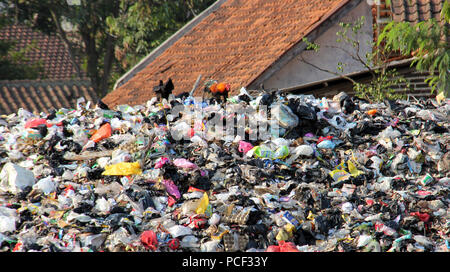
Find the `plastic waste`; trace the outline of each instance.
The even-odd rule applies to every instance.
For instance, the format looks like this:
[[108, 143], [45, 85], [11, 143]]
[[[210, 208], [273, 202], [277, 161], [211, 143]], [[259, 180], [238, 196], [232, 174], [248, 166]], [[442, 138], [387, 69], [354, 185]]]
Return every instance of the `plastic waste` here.
[[182, 236], [184, 236], [192, 234], [192, 232], [191, 228], [178, 225], [174, 225], [176, 226], [173, 226], [168, 229], [167, 229], [171, 236], [175, 238]]
[[208, 196], [205, 192], [200, 200], [200, 202], [197, 207], [195, 211], [198, 214], [204, 214], [207, 209], [207, 208], [209, 204], [209, 200]]
[[258, 158], [267, 158], [275, 160], [276, 159], [282, 159], [286, 158], [289, 154], [289, 149], [287, 146], [283, 146], [279, 147], [275, 150], [275, 152], [270, 149], [269, 147], [263, 145], [261, 146], [257, 146], [250, 150], [254, 156]]
[[53, 192], [57, 189], [57, 185], [53, 180], [52, 176], [51, 176], [41, 179], [31, 187], [33, 187], [33, 189], [37, 189], [42, 191], [43, 193], [47, 195]]
[[299, 251], [295, 245], [291, 242], [282, 241], [278, 241], [278, 245], [272, 245], [267, 248], [266, 252], [299, 252]]
[[0, 173], [0, 190], [13, 193], [17, 193], [24, 190], [27, 187], [33, 186], [35, 182], [35, 178], [33, 173], [29, 170], [12, 163], [6, 163], [3, 167]]
[[139, 162], [135, 162], [131, 163], [127, 162], [121, 162], [113, 165], [109, 165], [105, 166], [105, 171], [101, 173], [103, 174], [101, 175], [115, 175], [113, 176], [121, 175], [125, 176], [132, 175], [141, 174], [142, 172]]
[[296, 127], [297, 126], [299, 122], [299, 118], [295, 115], [289, 107], [283, 104], [278, 104], [274, 106], [273, 106], [271, 110], [271, 113], [274, 118], [278, 121], [280, 126], [287, 129]]
[[196, 169], [197, 167], [197, 165], [187, 160], [182, 158], [178, 158], [178, 159], [173, 160], [173, 164], [178, 167], [185, 169]]
[[318, 144], [317, 145], [318, 148], [329, 149], [334, 149], [336, 145], [333, 141], [329, 140], [326, 140], [322, 141]]
[[208, 223], [210, 225], [217, 225], [220, 221], [220, 215], [216, 214], [218, 213], [213, 213], [211, 217], [209, 218]]
[[10, 232], [14, 232], [16, 229], [16, 222], [15, 218], [2, 215], [0, 215], [0, 233]]
[[163, 183], [168, 193], [169, 194], [173, 196], [177, 199], [179, 199], [181, 196], [179, 191], [177, 187], [172, 180], [163, 180]]
[[110, 123], [105, 123], [91, 136], [90, 140], [96, 143], [97, 143], [102, 140], [110, 137], [112, 133], [112, 129]]
[[[225, 105], [208, 98], [200, 99], [184, 94], [162, 99], [153, 99], [142, 105], [113, 107], [96, 103], [94, 107], [85, 99], [78, 99], [76, 109], [56, 109], [47, 113], [35, 114], [22, 109], [15, 114], [0, 115], [0, 251], [90, 251], [104, 251], [219, 252], [223, 251], [274, 252], [300, 251], [305, 252], [333, 251], [380, 252], [449, 251], [448, 230], [448, 199], [450, 156], [448, 151], [450, 100], [442, 97], [387, 101], [375, 104], [341, 93], [332, 100], [311, 95], [297, 95], [269, 91], [263, 94], [242, 89], [240, 94], [228, 97]], [[221, 134], [211, 121], [222, 121], [230, 134]], [[185, 110], [175, 113], [179, 105]], [[257, 121], [257, 128], [249, 121]]]
[[13, 232], [16, 230], [16, 224], [19, 219], [17, 215], [15, 210], [5, 207], [0, 207], [0, 233]]
[[239, 149], [238, 147], [239, 152], [243, 152], [245, 154], [254, 147], [253, 146], [253, 145], [249, 143], [244, 141], [240, 141], [239, 144]]
[[212, 240], [201, 244], [201, 248], [200, 246], [201, 252], [218, 252], [219, 248], [218, 246], [220, 242], [221, 241], [216, 240]]
[[141, 234], [140, 239], [143, 245], [148, 248], [152, 250], [156, 250], [158, 245], [158, 240], [154, 231], [150, 230], [146, 230], [148, 231], [145, 231]]

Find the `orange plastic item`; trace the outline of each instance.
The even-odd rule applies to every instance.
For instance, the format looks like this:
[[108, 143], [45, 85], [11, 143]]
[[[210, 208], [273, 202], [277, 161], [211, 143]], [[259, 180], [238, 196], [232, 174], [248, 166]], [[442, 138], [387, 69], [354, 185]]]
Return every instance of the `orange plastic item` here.
[[369, 110], [367, 113], [367, 114], [372, 116], [376, 114], [377, 113], [377, 109], [371, 109], [373, 110]]
[[112, 134], [112, 129], [110, 124], [108, 123], [106, 123], [100, 127], [91, 137], [90, 140], [94, 141], [96, 143], [111, 136]]

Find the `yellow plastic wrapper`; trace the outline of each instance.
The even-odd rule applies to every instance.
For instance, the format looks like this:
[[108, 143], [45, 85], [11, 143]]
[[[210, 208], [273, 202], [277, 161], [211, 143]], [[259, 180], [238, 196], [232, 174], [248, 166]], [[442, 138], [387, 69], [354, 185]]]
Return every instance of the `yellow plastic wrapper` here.
[[354, 164], [351, 160], [348, 160], [347, 163], [348, 169], [351, 175], [351, 176], [356, 177], [364, 173], [363, 171], [358, 170]]
[[226, 230], [224, 231], [217, 236], [211, 236], [211, 239], [216, 240], [221, 240], [224, 235], [230, 231]]
[[328, 174], [336, 181], [343, 181], [349, 179], [351, 175], [347, 172], [345, 170], [341, 170], [337, 169], [332, 171]]
[[284, 227], [284, 228], [288, 234], [290, 239], [291, 238], [293, 237], [293, 234], [296, 230], [295, 226], [291, 224], [286, 224]]
[[310, 210], [309, 213], [307, 217], [308, 220], [314, 220], [315, 216]]
[[105, 171], [101, 174], [104, 175], [121, 175], [125, 176], [132, 175], [141, 174], [142, 172], [139, 162], [129, 163], [131, 162], [121, 162], [113, 165], [109, 165], [105, 166]]
[[439, 93], [436, 97], [436, 101], [437, 99], [438, 104], [441, 104], [442, 101], [445, 100], [445, 96], [443, 92]]
[[205, 191], [202, 197], [198, 206], [196, 210], [195, 209], [196, 214], [204, 214], [209, 204], [209, 200], [208, 196]]
[[276, 240], [279, 241], [285, 241], [289, 239], [289, 235], [288, 232], [284, 229], [280, 229], [276, 237]]

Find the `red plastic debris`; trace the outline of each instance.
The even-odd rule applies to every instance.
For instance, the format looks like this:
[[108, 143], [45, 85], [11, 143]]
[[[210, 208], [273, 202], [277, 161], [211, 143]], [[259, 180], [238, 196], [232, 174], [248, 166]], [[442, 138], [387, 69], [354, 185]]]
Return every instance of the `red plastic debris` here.
[[156, 250], [158, 243], [157, 237], [154, 231], [150, 230], [146, 231], [144, 231], [141, 235], [141, 241], [143, 245], [147, 248], [154, 250]]
[[24, 127], [27, 128], [34, 128], [40, 126], [38, 125], [46, 124], [48, 127], [47, 121], [46, 119], [36, 118], [32, 118], [27, 121]]
[[269, 246], [266, 250], [266, 252], [300, 252], [296, 247], [294, 243], [290, 242], [282, 241], [278, 241], [278, 247], [277, 245], [273, 245]]
[[317, 142], [317, 144], [318, 144], [323, 141], [326, 140], [332, 140], [333, 136], [325, 136], [327, 137], [320, 136]]
[[176, 200], [171, 196], [169, 196], [168, 199], [168, 206], [171, 207], [176, 203]]
[[414, 212], [410, 213], [411, 216], [416, 216], [418, 217], [420, 221], [425, 222], [425, 223], [429, 221], [430, 217], [430, 215], [426, 213]]
[[179, 239], [175, 238], [173, 239], [171, 239], [168, 243], [169, 248], [173, 250], [175, 250], [179, 248], [180, 244], [180, 243]]

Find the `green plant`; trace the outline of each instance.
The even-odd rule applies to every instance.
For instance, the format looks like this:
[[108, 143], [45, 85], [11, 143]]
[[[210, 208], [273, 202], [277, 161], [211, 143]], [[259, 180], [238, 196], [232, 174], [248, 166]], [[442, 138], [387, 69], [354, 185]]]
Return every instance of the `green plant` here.
[[384, 43], [385, 50], [392, 52], [397, 51], [406, 56], [412, 55], [415, 56], [410, 66], [415, 66], [418, 71], [427, 72], [429, 75], [426, 80], [432, 89], [432, 94], [434, 91], [443, 92], [448, 97], [450, 89], [450, 47], [448, 43], [449, 31], [448, 25], [450, 22], [450, 5], [448, 1], [445, 1], [440, 15], [441, 21], [431, 19], [414, 24], [407, 22], [397, 22], [393, 21], [386, 25], [379, 37], [377, 45]]
[[403, 99], [405, 98], [405, 94], [399, 92], [392, 87], [397, 86], [403, 84], [409, 89], [409, 83], [404, 77], [400, 76], [398, 72], [394, 69], [377, 69], [373, 72], [377, 75], [368, 83], [360, 83], [356, 82], [353, 86], [354, 91], [356, 96], [370, 101], [377, 101], [375, 102], [383, 101], [386, 99], [392, 100]]
[[[42, 61], [38, 61], [31, 63], [29, 59], [28, 59], [25, 54], [37, 46], [33, 43], [20, 50], [16, 50], [16, 41], [0, 40], [0, 80], [10, 80], [29, 79], [44, 78]], [[0, 29], [10, 23], [6, 17], [0, 16]]]
[[[301, 60], [319, 70], [330, 73], [350, 81], [353, 85], [353, 89], [356, 96], [374, 102], [378, 102], [387, 99], [392, 100], [405, 98], [405, 93], [410, 86], [408, 81], [398, 73], [395, 69], [389, 68], [387, 63], [380, 61], [379, 55], [385, 56], [389, 54], [380, 47], [374, 47], [374, 42], [369, 42], [371, 47], [376, 49], [372, 52], [367, 52], [364, 57], [360, 55], [361, 42], [358, 37], [364, 24], [365, 19], [364, 16], [352, 23], [339, 23], [341, 30], [336, 33], [338, 37], [336, 42], [344, 44], [343, 47], [326, 45], [323, 47], [331, 47], [344, 52], [354, 60], [362, 64], [371, 75], [371, 80], [366, 83], [358, 82], [344, 74], [345, 68], [348, 64], [340, 62], [337, 63], [337, 72], [332, 71], [318, 66], [307, 61], [301, 57]], [[304, 38], [303, 41], [306, 45], [306, 49], [318, 52], [320, 48], [318, 44], [311, 42]], [[404, 85], [403, 91], [394, 89], [394, 86]], [[355, 50], [350, 50], [348, 46], [344, 46], [348, 45]]]

